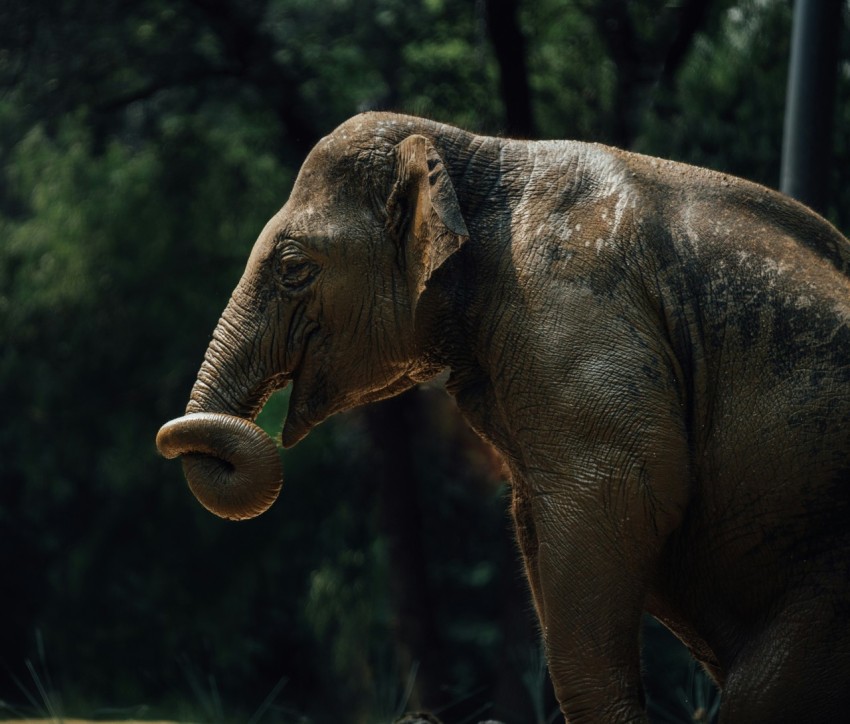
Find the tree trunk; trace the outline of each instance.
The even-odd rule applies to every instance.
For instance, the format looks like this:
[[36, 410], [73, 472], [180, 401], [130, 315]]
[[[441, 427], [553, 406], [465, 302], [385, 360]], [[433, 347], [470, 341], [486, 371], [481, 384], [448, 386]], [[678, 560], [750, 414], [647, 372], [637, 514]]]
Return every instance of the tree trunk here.
[[525, 138], [534, 138], [535, 132], [526, 58], [525, 41], [519, 24], [518, 11], [518, 0], [485, 0], [486, 22], [490, 38], [500, 71], [500, 84], [506, 119], [506, 132], [510, 135]]
[[683, 0], [679, 3], [659, 3], [657, 20], [649, 34], [640, 32], [633, 18], [633, 7], [619, 0], [598, 0], [585, 3], [585, 11], [592, 19], [614, 65], [616, 74], [614, 94], [605, 142], [624, 148], [630, 148], [638, 137], [646, 110], [652, 106], [659, 87], [671, 88], [678, 72], [685, 60], [696, 35], [708, 21], [710, 5], [709, 0]]
[[375, 482], [379, 511], [379, 523], [388, 546], [391, 597], [393, 602], [395, 646], [402, 680], [415, 673], [415, 681], [408, 709], [421, 708], [437, 709], [443, 702], [441, 687], [442, 646], [435, 619], [423, 540], [417, 473], [413, 453], [420, 420], [424, 419], [423, 404], [419, 390], [413, 390], [402, 395], [364, 408], [363, 413], [375, 450]]

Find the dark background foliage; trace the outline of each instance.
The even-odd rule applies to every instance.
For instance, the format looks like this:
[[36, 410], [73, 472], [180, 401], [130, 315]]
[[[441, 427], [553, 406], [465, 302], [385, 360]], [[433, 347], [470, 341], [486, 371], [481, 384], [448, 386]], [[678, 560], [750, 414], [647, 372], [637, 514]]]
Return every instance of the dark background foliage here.
[[[788, 0], [645, 0], [182, 0], [0, 0], [0, 566], [0, 714], [43, 712], [92, 716], [158, 716], [208, 722], [388, 722], [406, 708], [429, 706], [453, 723], [495, 716], [512, 723], [549, 721], [554, 707], [506, 511], [507, 487], [499, 462], [464, 426], [446, 395], [433, 387], [333, 419], [284, 456], [287, 481], [278, 505], [256, 521], [236, 525], [214, 519], [190, 498], [178, 465], [158, 459], [153, 441], [158, 425], [181, 412], [206, 343], [260, 229], [285, 199], [301, 160], [316, 139], [359, 110], [381, 108], [426, 115], [484, 133], [600, 141], [719, 169], [777, 186], [792, 11]], [[646, 624], [647, 693], [657, 721], [691, 721], [716, 700], [705, 681], [661, 629]], [[842, 36], [828, 215], [843, 230], [850, 228], [850, 47]], [[274, 434], [280, 430], [286, 394], [275, 396], [260, 420]]]

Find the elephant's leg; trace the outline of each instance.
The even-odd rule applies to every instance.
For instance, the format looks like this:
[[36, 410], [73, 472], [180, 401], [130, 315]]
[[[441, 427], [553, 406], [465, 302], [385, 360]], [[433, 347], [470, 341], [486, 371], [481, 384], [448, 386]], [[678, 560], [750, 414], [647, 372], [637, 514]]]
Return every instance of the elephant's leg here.
[[639, 635], [647, 578], [642, 565], [638, 567], [619, 549], [609, 530], [572, 524], [552, 511], [569, 504], [567, 500], [551, 496], [537, 496], [533, 502], [537, 539], [535, 571], [531, 576], [543, 632], [550, 673], [562, 712], [571, 724], [578, 722], [646, 722], [640, 674]]
[[[514, 513], [545, 642], [550, 673], [562, 711], [570, 722], [629, 722], [646, 721], [640, 675], [640, 627], [647, 594], [669, 534], [680, 524], [687, 497], [686, 453], [674, 426], [672, 431], [645, 425], [640, 436], [622, 437], [629, 444], [615, 445], [609, 436], [602, 440], [583, 439], [580, 449], [567, 450], [570, 462], [551, 462], [557, 472], [534, 471], [515, 479]], [[652, 450], [665, 450], [664, 457], [635, 449], [644, 443]]]
[[[513, 511], [518, 541], [523, 555], [534, 602], [544, 635], [550, 673], [562, 711], [571, 723], [584, 721], [599, 722], [645, 721], [639, 673], [638, 631], [641, 613], [640, 594], [630, 592], [624, 596], [632, 601], [627, 607], [600, 617], [599, 603], [568, 586], [562, 576], [561, 555], [549, 532], [540, 541], [534, 520], [532, 499], [518, 480], [514, 486]], [[617, 599], [622, 604], [625, 598], [621, 594]], [[583, 580], [591, 580], [585, 572]]]
[[828, 722], [847, 721], [850, 710], [850, 633], [847, 628], [847, 598], [840, 602], [827, 593], [808, 591], [786, 603], [757, 637], [748, 642], [731, 667], [723, 691], [720, 720], [723, 724], [753, 722]]
[[[576, 338], [558, 345], [558, 354], [549, 354], [550, 345], [536, 349], [534, 380], [513, 376], [513, 385], [497, 406], [512, 440], [511, 462], [515, 489], [514, 513], [544, 638], [550, 673], [562, 712], [572, 722], [646, 722], [640, 677], [639, 629], [648, 591], [657, 577], [662, 551], [671, 532], [680, 526], [689, 495], [688, 445], [675, 366], [656, 338], [645, 336], [645, 325], [628, 323], [622, 316], [608, 314], [604, 306], [576, 297], [570, 334]], [[617, 345], [598, 335], [600, 328], [617, 340]], [[623, 341], [636, 339], [641, 341], [630, 346]], [[576, 322], [587, 311], [589, 319]]]

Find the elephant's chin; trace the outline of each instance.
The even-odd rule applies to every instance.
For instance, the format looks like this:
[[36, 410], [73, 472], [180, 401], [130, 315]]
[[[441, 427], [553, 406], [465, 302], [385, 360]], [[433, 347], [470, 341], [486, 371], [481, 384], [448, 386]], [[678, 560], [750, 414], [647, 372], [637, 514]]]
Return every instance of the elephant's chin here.
[[297, 378], [293, 379], [287, 415], [281, 433], [281, 442], [284, 448], [290, 448], [299, 442], [316, 426], [334, 413], [347, 409], [350, 405], [341, 405], [339, 400], [329, 398], [323, 386], [314, 384], [312, 378], [303, 374]]
[[295, 416], [290, 413], [287, 417], [282, 429], [281, 436], [281, 443], [284, 448], [291, 448], [303, 439], [307, 435], [310, 430], [310, 426], [299, 421], [295, 421]]
[[284, 448], [292, 447], [303, 439], [315, 425], [305, 403], [298, 394], [298, 385], [293, 385], [287, 415], [281, 433], [281, 442]]

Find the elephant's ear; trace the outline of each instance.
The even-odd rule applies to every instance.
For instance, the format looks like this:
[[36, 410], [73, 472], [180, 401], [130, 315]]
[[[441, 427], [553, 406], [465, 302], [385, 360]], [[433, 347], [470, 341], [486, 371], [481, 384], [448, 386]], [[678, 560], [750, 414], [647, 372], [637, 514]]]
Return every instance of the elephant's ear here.
[[389, 231], [399, 245], [399, 258], [406, 271], [411, 300], [411, 310], [414, 317], [420, 296], [435, 271], [453, 254], [459, 250], [468, 237], [468, 232], [462, 216], [455, 191], [441, 158], [428, 139], [420, 135], [411, 135], [395, 147], [396, 173], [394, 184], [387, 203], [387, 220]]

